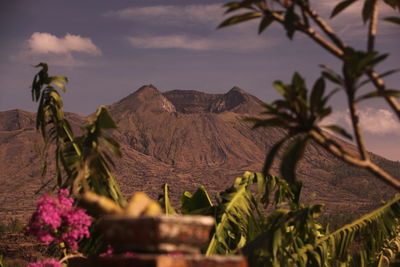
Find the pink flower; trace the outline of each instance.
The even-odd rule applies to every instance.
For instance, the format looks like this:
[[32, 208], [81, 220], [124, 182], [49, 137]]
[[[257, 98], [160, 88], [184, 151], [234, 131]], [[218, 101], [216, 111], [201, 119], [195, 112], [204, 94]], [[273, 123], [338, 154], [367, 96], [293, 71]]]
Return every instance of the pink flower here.
[[49, 260], [40, 261], [32, 263], [31, 263], [26, 267], [62, 267], [62, 265], [57, 261], [53, 259], [49, 259]]
[[69, 192], [67, 189], [63, 189], [58, 192], [57, 197], [52, 197], [46, 194], [42, 198], [38, 200], [37, 209], [33, 214], [27, 227], [26, 232], [34, 235], [41, 241], [47, 244], [53, 242], [60, 244], [63, 243], [71, 250], [78, 250], [78, 241], [83, 238], [90, 236], [89, 227], [91, 224], [91, 217], [86, 214], [85, 210], [74, 206], [74, 200], [69, 196]]

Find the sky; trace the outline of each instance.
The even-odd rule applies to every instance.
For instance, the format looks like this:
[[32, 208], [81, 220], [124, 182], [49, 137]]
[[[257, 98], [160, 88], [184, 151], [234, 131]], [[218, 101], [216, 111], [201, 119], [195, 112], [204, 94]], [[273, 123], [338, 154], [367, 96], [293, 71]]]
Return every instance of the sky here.
[[[35, 111], [37, 104], [31, 102], [30, 85], [36, 70], [33, 66], [40, 62], [47, 62], [50, 67], [50, 75], [66, 75], [70, 80], [67, 93], [63, 95], [65, 110], [85, 115], [94, 112], [98, 106], [111, 104], [132, 93], [143, 85], [152, 84], [162, 91], [178, 89], [187, 90], [197, 90], [209, 93], [225, 93], [233, 87], [238, 86], [266, 102], [273, 102], [278, 96], [271, 84], [277, 80], [288, 81], [295, 71], [304, 76], [310, 86], [319, 76], [321, 71], [319, 64], [325, 64], [340, 72], [340, 65], [336, 59], [300, 33], [296, 33], [293, 41], [289, 41], [280, 25], [273, 25], [260, 35], [256, 34], [258, 20], [219, 30], [216, 26], [224, 19], [222, 1], [196, 0], [129, 0], [68, 0], [15, 0], [1, 2], [0, 10], [0, 111], [15, 109]], [[393, 160], [400, 160], [400, 125], [386, 103], [380, 100], [362, 102], [360, 114], [368, 149]], [[339, 1], [327, 0], [314, 0], [310, 3], [331, 24], [333, 28], [348, 44], [360, 49], [365, 49], [366, 27], [361, 22], [361, 7], [357, 3], [333, 19], [329, 19], [330, 10]], [[400, 67], [400, 27], [379, 20], [377, 50], [391, 54], [379, 67], [378, 72]], [[346, 103], [343, 93], [339, 93], [332, 101], [334, 111], [329, 121], [349, 127]], [[399, 89], [400, 73], [384, 79], [389, 88]], [[380, 18], [397, 14], [389, 8], [383, 7]], [[373, 88], [365, 87], [365, 93]]]

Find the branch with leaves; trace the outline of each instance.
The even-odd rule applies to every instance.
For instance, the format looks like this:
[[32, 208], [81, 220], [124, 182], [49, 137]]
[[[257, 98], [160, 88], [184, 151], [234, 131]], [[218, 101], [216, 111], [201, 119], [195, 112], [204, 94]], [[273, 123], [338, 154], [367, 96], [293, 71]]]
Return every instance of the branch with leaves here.
[[[366, 51], [357, 50], [348, 46], [329, 25], [311, 6], [309, 0], [291, 0], [287, 1], [273, 0], [243, 0], [225, 4], [226, 13], [236, 12], [245, 9], [245, 13], [235, 15], [222, 22], [219, 27], [224, 27], [258, 18], [260, 18], [259, 33], [263, 32], [274, 22], [281, 24], [284, 28], [289, 39], [292, 39], [296, 31], [302, 32], [342, 62], [341, 74], [336, 73], [329, 67], [322, 65], [322, 71], [321, 76], [314, 85], [309, 96], [305, 81], [299, 74], [294, 73], [291, 85], [278, 81], [273, 84], [283, 98], [268, 105], [264, 104], [266, 119], [259, 118], [248, 118], [247, 120], [253, 122], [255, 127], [280, 127], [288, 130], [288, 136], [277, 143], [270, 151], [265, 162], [264, 173], [267, 173], [280, 148], [289, 143], [286, 147], [281, 164], [281, 174], [289, 181], [295, 181], [295, 166], [300, 159], [309, 140], [313, 140], [338, 158], [355, 166], [365, 168], [381, 180], [400, 191], [400, 182], [370, 161], [360, 125], [358, 105], [362, 100], [378, 97], [384, 98], [400, 120], [400, 105], [396, 98], [400, 96], [400, 91], [387, 88], [382, 78], [399, 70], [390, 70], [379, 75], [374, 70], [376, 65], [386, 59], [387, 54], [380, 54], [374, 50], [380, 0], [365, 0], [362, 11], [362, 19], [365, 25], [369, 21]], [[325, 80], [330, 81], [344, 91], [347, 99], [350, 119], [353, 131], [352, 136], [338, 125], [320, 126], [321, 121], [332, 112], [332, 108], [328, 104], [328, 100], [338, 89], [333, 90], [330, 94], [325, 95]], [[322, 132], [324, 128], [351, 140], [353, 136], [358, 150], [359, 156], [352, 155], [330, 137]], [[331, 19], [356, 2], [355, 0], [344, 0], [335, 6], [331, 14]], [[371, 92], [360, 94], [361, 88], [371, 81], [377, 89]], [[400, 10], [400, 2], [396, 0], [384, 0], [383, 2], [396, 10]], [[310, 20], [321, 31], [325, 36], [318, 34], [316, 29], [311, 25]], [[385, 20], [397, 23], [397, 19], [392, 17]]]

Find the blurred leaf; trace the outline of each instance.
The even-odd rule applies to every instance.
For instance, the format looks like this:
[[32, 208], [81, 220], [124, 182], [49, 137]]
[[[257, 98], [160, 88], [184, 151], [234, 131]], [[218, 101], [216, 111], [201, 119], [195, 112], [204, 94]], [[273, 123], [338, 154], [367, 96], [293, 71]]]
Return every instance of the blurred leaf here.
[[351, 134], [348, 133], [345, 129], [340, 126], [336, 125], [325, 125], [327, 126], [323, 126], [323, 127], [328, 129], [335, 133], [340, 135], [350, 140], [352, 140], [352, 138]]
[[321, 65], [319, 66], [325, 70], [326, 71], [322, 71], [322, 76], [327, 79], [333, 83], [338, 85], [343, 86], [344, 83], [343, 79], [339, 74], [335, 73], [332, 69], [327, 66], [323, 65]]
[[270, 25], [271, 25], [274, 20], [273, 16], [268, 14], [266, 14], [261, 21], [261, 23], [259, 25], [258, 33], [260, 34]]
[[223, 21], [218, 27], [219, 28], [221, 28], [236, 24], [250, 20], [261, 17], [262, 16], [262, 12], [249, 12], [242, 14], [233, 16]]
[[378, 2], [375, 0], [365, 0], [362, 11], [362, 16], [364, 24], [371, 18], [373, 10], [374, 4]]
[[394, 9], [398, 9], [400, 12], [400, 0], [384, 0], [385, 3]]
[[293, 3], [292, 5], [287, 8], [286, 11], [283, 24], [287, 34], [288, 38], [291, 39], [293, 38], [299, 18], [295, 12], [294, 5]]
[[61, 90], [65, 92], [66, 91], [66, 87], [65, 86], [68, 82], [68, 78], [63, 76], [54, 76], [50, 77], [51, 79], [51, 83], [57, 85]]
[[296, 166], [298, 162], [301, 158], [304, 152], [307, 143], [307, 139], [303, 137], [298, 137], [291, 143], [287, 146], [283, 155], [280, 168], [280, 171], [284, 179], [290, 184], [294, 184], [296, 180], [296, 176], [295, 172]]
[[241, 9], [255, 9], [250, 5], [254, 2], [251, 0], [243, 0], [245, 1], [237, 2], [231, 2], [224, 4], [225, 5], [223, 6], [228, 8], [225, 12], [225, 14]]
[[378, 91], [374, 91], [363, 95], [357, 98], [355, 101], [358, 102], [362, 100], [368, 99], [376, 97], [392, 97], [399, 98], [400, 96], [400, 91], [398, 90], [392, 89], [388, 89], [383, 92]]
[[94, 119], [98, 122], [98, 126], [104, 129], [116, 129], [117, 127], [117, 126], [112, 118], [109, 113], [106, 107], [105, 106], [101, 106], [97, 111], [95, 117], [96, 115], [96, 119]]
[[320, 104], [322, 103], [322, 98], [324, 94], [325, 90], [325, 82], [323, 78], [321, 77], [315, 82], [313, 87], [312, 90], [310, 98], [310, 104], [313, 109], [317, 108], [321, 108]]
[[282, 95], [285, 95], [287, 92], [287, 86], [281, 81], [275, 81], [273, 84], [273, 85], [278, 92]]
[[[388, 71], [378, 75], [380, 76], [378, 77], [383, 78], [390, 75], [400, 71], [400, 69], [395, 69]], [[363, 86], [368, 83], [372, 81], [369, 79], [367, 79], [365, 80], [359, 84], [359, 87]]]
[[264, 176], [267, 176], [272, 165], [274, 160], [276, 157], [279, 151], [279, 150], [282, 146], [288, 139], [288, 137], [285, 137], [273, 145], [269, 151], [266, 157], [264, 164], [263, 170], [262, 172]]
[[339, 14], [340, 13], [345, 9], [351, 5], [352, 4], [356, 2], [358, 0], [345, 0], [336, 5], [331, 14], [330, 18], [332, 18]]
[[392, 23], [399, 24], [400, 26], [400, 17], [396, 17], [392, 16], [390, 17], [388, 17], [384, 18], [384, 20]]
[[300, 88], [304, 88], [306, 87], [304, 78], [297, 72], [295, 72], [292, 78], [292, 85], [295, 87]]

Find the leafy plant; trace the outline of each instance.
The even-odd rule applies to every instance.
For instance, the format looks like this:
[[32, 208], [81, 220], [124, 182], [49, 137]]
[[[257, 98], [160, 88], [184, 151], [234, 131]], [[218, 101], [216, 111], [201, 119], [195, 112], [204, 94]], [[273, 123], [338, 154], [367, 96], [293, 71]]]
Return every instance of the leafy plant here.
[[[110, 165], [113, 166], [111, 154], [120, 156], [119, 145], [105, 130], [114, 129], [117, 127], [104, 106], [101, 106], [97, 111], [90, 122], [83, 126], [83, 135], [75, 137], [70, 124], [65, 115], [63, 109], [63, 102], [57, 88], [66, 91], [67, 78], [62, 76], [49, 76], [48, 71], [48, 67], [46, 63], [41, 63], [36, 66], [42, 68], [34, 77], [32, 85], [32, 99], [39, 103], [36, 122], [36, 127], [41, 133], [47, 149], [50, 144], [55, 145], [56, 185], [61, 188], [68, 188], [74, 190], [73, 186], [79, 171], [86, 165], [88, 167], [84, 177], [87, 181], [89, 188], [97, 194], [105, 196], [113, 200], [120, 205], [125, 205], [125, 201], [118, 185], [110, 170]], [[52, 179], [50, 179], [44, 186], [48, 185]]]

